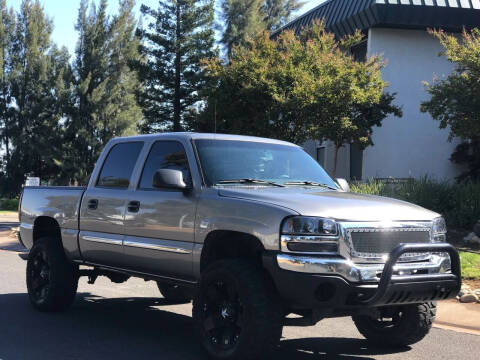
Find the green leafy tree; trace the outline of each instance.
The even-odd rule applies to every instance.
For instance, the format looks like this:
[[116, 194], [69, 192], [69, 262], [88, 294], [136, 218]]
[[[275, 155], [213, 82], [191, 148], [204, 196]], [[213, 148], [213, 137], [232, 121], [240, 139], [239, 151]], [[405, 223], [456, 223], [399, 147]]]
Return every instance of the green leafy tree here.
[[361, 35], [357, 33], [337, 41], [334, 35], [326, 32], [322, 23], [317, 23], [297, 36], [291, 31], [283, 32], [277, 40], [272, 40], [267, 33], [259, 35], [242, 47], [236, 48], [229, 64], [225, 65], [218, 59], [205, 60], [205, 66], [214, 86], [205, 89], [209, 96], [208, 104], [196, 128], [202, 131], [216, 131], [272, 137], [300, 143], [309, 138], [333, 141], [336, 153], [345, 144], [356, 143], [363, 147], [372, 145], [371, 135], [374, 126], [380, 126], [383, 119], [390, 113], [401, 117], [401, 110], [392, 104], [394, 96], [383, 91], [387, 85], [381, 78], [382, 59], [373, 56], [364, 62], [356, 62], [347, 49], [361, 41]]
[[437, 79], [431, 84], [426, 84], [430, 99], [421, 104], [421, 111], [430, 113], [434, 120], [439, 121], [439, 127], [443, 129], [448, 127], [450, 132], [449, 137], [451, 141], [455, 136], [463, 140], [452, 155], [451, 161], [468, 166], [466, 171], [458, 178], [480, 180], [480, 155], [478, 151], [480, 145], [480, 29], [475, 29], [470, 32], [464, 31], [462, 38], [440, 31], [430, 31], [432, 35], [438, 39], [444, 48], [442, 55], [449, 61], [455, 64], [455, 69], [450, 75], [443, 79]]
[[70, 180], [85, 183], [94, 166], [96, 159], [106, 143], [114, 136], [131, 135], [136, 133], [136, 125], [142, 118], [141, 109], [135, 97], [142, 85], [132, 64], [140, 60], [138, 39], [135, 35], [136, 21], [133, 15], [134, 0], [119, 0], [119, 13], [110, 18], [106, 15], [107, 1], [101, 0], [98, 7], [93, 6], [89, 9], [86, 0], [83, 0], [80, 4], [76, 27], [79, 37], [77, 44], [75, 61], [73, 62], [74, 86], [70, 88], [71, 93], [65, 125], [65, 139], [64, 156], [61, 165], [64, 172], [70, 175]]
[[138, 65], [140, 79], [146, 84], [139, 97], [143, 108], [144, 120], [141, 125], [141, 132], [162, 131], [181, 131], [191, 118], [201, 104], [202, 99], [199, 92], [205, 85], [206, 80], [201, 67], [201, 59], [211, 57], [216, 55], [213, 25], [214, 17], [214, 0], [160, 0], [158, 10], [143, 5], [140, 10], [150, 21], [147, 27], [138, 31], [139, 36], [143, 41], [141, 52], [144, 58]]

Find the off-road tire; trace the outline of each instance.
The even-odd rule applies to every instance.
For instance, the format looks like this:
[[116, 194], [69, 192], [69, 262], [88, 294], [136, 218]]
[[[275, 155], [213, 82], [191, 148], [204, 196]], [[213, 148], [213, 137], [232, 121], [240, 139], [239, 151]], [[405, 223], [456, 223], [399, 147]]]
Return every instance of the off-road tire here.
[[422, 340], [429, 332], [435, 319], [436, 313], [436, 302], [428, 302], [424, 303], [399, 306], [398, 308], [403, 313], [397, 324], [388, 327], [380, 328], [373, 318], [367, 315], [351, 316], [359, 332], [370, 342], [378, 346], [385, 347], [400, 347], [414, 344]]
[[[54, 312], [66, 310], [73, 302], [77, 291], [78, 283], [78, 266], [68, 261], [61, 245], [57, 239], [46, 237], [37, 240], [30, 251], [27, 263], [26, 276], [26, 280], [29, 297], [31, 303], [35, 309], [45, 312]], [[38, 271], [38, 263], [43, 260], [42, 271]], [[38, 290], [41, 282], [41, 291]], [[38, 272], [43, 273], [40, 277]]]
[[[228, 259], [218, 261], [210, 265], [202, 274], [198, 292], [193, 304], [193, 318], [199, 338], [208, 355], [213, 359], [244, 360], [263, 359], [268, 358], [268, 353], [277, 346], [282, 333], [283, 322], [283, 314], [274, 285], [262, 268], [246, 260], [240, 259]], [[238, 291], [237, 296], [239, 304], [241, 304], [242, 324], [241, 330], [233, 347], [229, 349], [222, 349], [213, 343], [209, 332], [205, 329], [204, 322], [206, 314], [207, 290], [214, 281], [222, 281], [229, 282]]]
[[160, 292], [164, 298], [168, 301], [178, 303], [187, 303], [191, 301], [191, 296], [188, 295], [183, 288], [178, 286], [179, 285], [157, 282], [157, 286]]

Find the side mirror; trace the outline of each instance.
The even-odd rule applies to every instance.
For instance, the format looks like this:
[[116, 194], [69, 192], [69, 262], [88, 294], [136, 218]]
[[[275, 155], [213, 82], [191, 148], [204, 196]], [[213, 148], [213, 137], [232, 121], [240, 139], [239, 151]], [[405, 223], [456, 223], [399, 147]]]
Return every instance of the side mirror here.
[[337, 183], [340, 187], [340, 188], [346, 192], [350, 192], [350, 188], [348, 183], [345, 179], [341, 178], [337, 178], [335, 179]]
[[183, 175], [182, 171], [178, 170], [170, 169], [158, 169], [154, 174], [152, 184], [154, 188], [166, 188], [171, 189], [186, 190], [188, 187], [186, 183], [184, 182]]

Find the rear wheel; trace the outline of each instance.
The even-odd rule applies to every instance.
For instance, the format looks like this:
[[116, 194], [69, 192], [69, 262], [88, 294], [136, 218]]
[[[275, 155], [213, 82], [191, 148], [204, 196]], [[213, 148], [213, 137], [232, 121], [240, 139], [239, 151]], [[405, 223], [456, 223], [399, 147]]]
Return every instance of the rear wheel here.
[[49, 312], [60, 311], [64, 310], [70, 306], [74, 300], [76, 294], [78, 283], [78, 267], [70, 262], [66, 257], [63, 249], [56, 239], [50, 238], [42, 238], [36, 241], [29, 254], [27, 262], [26, 280], [29, 297], [31, 303], [37, 310]]
[[183, 288], [177, 285], [167, 283], [157, 282], [158, 288], [164, 298], [169, 301], [181, 303], [186, 303], [191, 301], [191, 296], [189, 296]]
[[199, 291], [193, 305], [193, 316], [196, 328], [203, 346], [211, 357], [215, 359], [238, 359], [247, 360], [259, 358], [267, 358], [265, 354], [277, 344], [281, 336], [282, 330], [282, 313], [273, 285], [261, 268], [247, 261], [239, 259], [219, 261], [209, 266], [202, 274]]
[[352, 318], [359, 332], [369, 341], [379, 346], [395, 347], [411, 345], [418, 342], [424, 338], [430, 330], [435, 319], [436, 311], [436, 302], [428, 302], [426, 303], [387, 307], [379, 309], [379, 316], [375, 317], [366, 315], [361, 315], [353, 316]]

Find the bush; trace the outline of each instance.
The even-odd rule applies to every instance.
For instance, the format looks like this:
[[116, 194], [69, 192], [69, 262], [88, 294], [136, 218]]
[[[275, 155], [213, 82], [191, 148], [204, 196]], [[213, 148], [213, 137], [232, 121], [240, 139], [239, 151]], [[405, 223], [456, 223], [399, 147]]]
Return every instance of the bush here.
[[458, 228], [471, 229], [476, 222], [480, 219], [480, 183], [473, 182], [457, 183], [451, 183], [447, 181], [437, 181], [427, 177], [417, 180], [412, 179], [403, 183], [393, 184], [388, 184], [384, 182], [375, 180], [364, 183], [351, 184], [351, 191], [360, 193], [377, 195], [395, 198], [413, 203], [442, 214], [445, 218], [448, 226]]
[[17, 199], [0, 199], [0, 210], [12, 211], [16, 211], [18, 210], [18, 206], [19, 200]]

